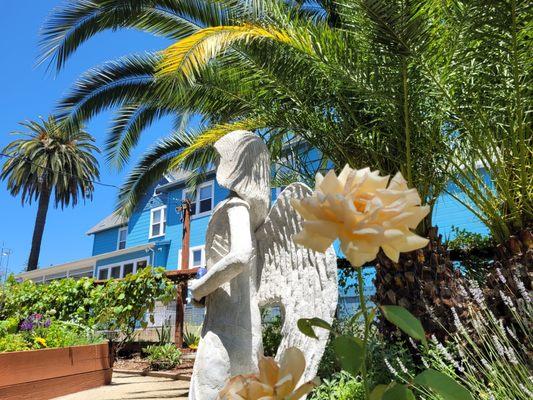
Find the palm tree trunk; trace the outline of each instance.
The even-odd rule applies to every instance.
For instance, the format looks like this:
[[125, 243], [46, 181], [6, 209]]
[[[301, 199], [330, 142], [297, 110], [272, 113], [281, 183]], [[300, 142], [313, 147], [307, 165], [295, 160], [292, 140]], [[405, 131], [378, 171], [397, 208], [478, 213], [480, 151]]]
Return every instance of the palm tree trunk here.
[[31, 250], [30, 253], [27, 270], [29, 271], [37, 269], [43, 233], [44, 231], [51, 194], [51, 188], [44, 187], [40, 194], [38, 207], [32, 240]]
[[[378, 253], [375, 278], [376, 292], [373, 301], [380, 305], [398, 305], [406, 308], [421, 321], [426, 333], [434, 334], [440, 339], [444, 339], [449, 332], [454, 332], [455, 326], [450, 307], [454, 307], [460, 316], [463, 312], [466, 300], [462, 293], [461, 287], [464, 283], [459, 271], [454, 268], [446, 248], [442, 243], [442, 236], [438, 234], [438, 229], [436, 227], [428, 229], [429, 244], [424, 248], [407, 253], [402, 253], [398, 263], [391, 261], [382, 251]], [[380, 324], [380, 330], [389, 336], [397, 331], [396, 327], [383, 318]]]

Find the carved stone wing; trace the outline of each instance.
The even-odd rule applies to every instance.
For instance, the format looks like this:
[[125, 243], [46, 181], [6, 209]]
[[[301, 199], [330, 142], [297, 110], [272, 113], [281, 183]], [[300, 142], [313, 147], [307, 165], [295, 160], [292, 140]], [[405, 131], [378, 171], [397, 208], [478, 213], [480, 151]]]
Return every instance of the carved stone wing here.
[[307, 381], [316, 375], [319, 363], [325, 348], [329, 332], [320, 328], [315, 329], [319, 339], [313, 339], [302, 334], [297, 327], [297, 319], [318, 317], [330, 323], [333, 319], [337, 304], [338, 296], [336, 256], [332, 246], [324, 253], [319, 253], [295, 244], [291, 237], [302, 229], [302, 220], [290, 203], [290, 199], [306, 197], [312, 193], [310, 188], [301, 183], [294, 183], [287, 187], [279, 196], [264, 223], [256, 232], [258, 247], [258, 297], [260, 306], [277, 305], [281, 307], [283, 320], [282, 333], [283, 337], [276, 359], [288, 347], [296, 346], [305, 354], [307, 365], [303, 380]]

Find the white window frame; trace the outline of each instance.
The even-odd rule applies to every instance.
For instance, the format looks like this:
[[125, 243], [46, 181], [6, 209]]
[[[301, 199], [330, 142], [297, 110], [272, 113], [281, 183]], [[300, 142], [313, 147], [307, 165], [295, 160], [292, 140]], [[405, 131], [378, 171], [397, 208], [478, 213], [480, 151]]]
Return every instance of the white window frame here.
[[[199, 246], [190, 247], [189, 250], [189, 268], [195, 268], [192, 264], [193, 256], [193, 252], [197, 250], [201, 250], [202, 252], [201, 264], [200, 267], [205, 267], [206, 265], [206, 256], [205, 245], [201, 245]], [[178, 269], [182, 269], [181, 265], [182, 255], [182, 249], [180, 249], [179, 252], [178, 257], [179, 255], [178, 264]]]
[[120, 239], [120, 235], [122, 231], [126, 231], [126, 236], [124, 241], [125, 245], [124, 244], [124, 249], [126, 248], [128, 231], [128, 227], [126, 226], [127, 227], [122, 227], [118, 229], [117, 247], [116, 248], [117, 250], [121, 250], [120, 248], [120, 244], [121, 240]]
[[[195, 196], [194, 202], [196, 206], [196, 214], [191, 215], [191, 219], [199, 218], [207, 215], [211, 215], [214, 208], [214, 197], [215, 193], [214, 186], [214, 180], [209, 180], [197, 186]], [[211, 191], [211, 206], [210, 210], [199, 214], [200, 200], [200, 190], [206, 187], [210, 187]], [[192, 191], [184, 188], [182, 192], [182, 200], [185, 201], [187, 194]]]
[[[150, 258], [146, 257], [136, 259], [123, 261], [122, 262], [112, 263], [100, 266], [97, 269], [96, 279], [101, 280], [105, 280], [110, 279], [111, 269], [115, 267], [120, 266], [120, 278], [124, 278], [124, 266], [127, 264], [133, 264], [133, 274], [137, 272], [137, 266], [138, 262], [145, 261], [148, 266]], [[100, 272], [104, 270], [108, 271], [105, 278], [100, 279]]]
[[[150, 216], [149, 235], [149, 239], [153, 239], [153, 238], [165, 236], [166, 232], [167, 214], [167, 207], [168, 206], [165, 205], [154, 208], [153, 207], [150, 211]], [[161, 219], [160, 224], [162, 224], [162, 229], [161, 229], [159, 234], [157, 235], [152, 235], [154, 221], [153, 223], [153, 217], [155, 212], [161, 210]]]

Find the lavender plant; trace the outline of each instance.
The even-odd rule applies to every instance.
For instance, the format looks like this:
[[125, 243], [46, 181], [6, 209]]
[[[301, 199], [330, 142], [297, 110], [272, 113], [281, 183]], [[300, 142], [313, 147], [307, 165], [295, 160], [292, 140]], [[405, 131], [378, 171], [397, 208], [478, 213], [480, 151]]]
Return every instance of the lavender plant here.
[[[526, 400], [533, 398], [533, 386], [532, 357], [533, 351], [532, 340], [533, 308], [530, 301], [531, 295], [517, 275], [512, 277], [521, 289], [518, 296], [511, 295], [511, 290], [501, 290], [499, 293], [514, 321], [505, 321], [496, 317], [487, 304], [483, 291], [475, 282], [471, 282], [465, 290], [468, 294], [471, 302], [466, 311], [460, 316], [453, 307], [451, 311], [455, 323], [456, 331], [450, 334], [450, 339], [446, 346], [433, 337], [430, 343], [430, 351], [421, 360], [429, 367], [447, 374], [463, 384], [476, 398], [491, 400], [505, 400], [509, 399]], [[501, 276], [502, 283], [506, 285], [507, 281]], [[426, 399], [435, 399], [429, 395]]]

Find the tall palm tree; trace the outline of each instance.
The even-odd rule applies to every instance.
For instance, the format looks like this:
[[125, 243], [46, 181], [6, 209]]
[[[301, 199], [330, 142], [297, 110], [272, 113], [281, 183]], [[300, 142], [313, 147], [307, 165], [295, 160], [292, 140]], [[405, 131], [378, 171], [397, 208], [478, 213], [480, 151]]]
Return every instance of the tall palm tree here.
[[[120, 107], [108, 140], [108, 158], [121, 166], [144, 128], [161, 115], [174, 115], [178, 126], [186, 115], [197, 114], [204, 116], [199, 131], [178, 130], [148, 151], [130, 175], [121, 192], [119, 207], [127, 213], [133, 210], [142, 194], [167, 170], [179, 167], [197, 168], [212, 161], [213, 153], [210, 147], [218, 138], [234, 129], [256, 129], [262, 132], [274, 152], [287, 141], [296, 138], [314, 148], [340, 168], [347, 162], [354, 167], [369, 166], [391, 175], [401, 170], [410, 185], [417, 188], [425, 203], [433, 206], [450, 176], [449, 148], [455, 137], [444, 128], [448, 114], [437, 84], [428, 71], [440, 58], [449, 54], [431, 33], [439, 28], [440, 15], [425, 1], [348, 0], [287, 2], [282, 0], [247, 1], [111, 0], [91, 2], [76, 1], [57, 11], [47, 23], [44, 37], [45, 53], [60, 69], [66, 60], [85, 40], [101, 30], [131, 27], [173, 39], [177, 42], [160, 53], [128, 56], [92, 70], [82, 77], [60, 107], [67, 121], [76, 124], [107, 108]], [[421, 297], [426, 296], [430, 304], [438, 308], [459, 303], [450, 264], [433, 231], [430, 215], [418, 229], [423, 236], [432, 233], [434, 241], [423, 253], [409, 254], [396, 265], [381, 257], [377, 282], [379, 302], [405, 305], [419, 316], [428, 315]]]
[[[532, 290], [531, 273], [533, 269], [533, 155], [532, 113], [533, 109], [532, 82], [532, 8], [530, 2], [519, 0], [486, 1], [472, 0], [447, 9], [441, 20], [448, 28], [449, 35], [442, 37], [447, 47], [455, 49], [451, 62], [438, 65], [446, 72], [435, 78], [449, 106], [450, 115], [448, 128], [470, 145], [451, 149], [455, 184], [462, 192], [452, 194], [487, 225], [498, 245], [492, 269], [488, 275], [487, 296], [494, 314], [511, 316], [499, 293], [511, 291], [514, 298], [521, 298], [522, 292], [518, 282], [523, 281], [527, 290]], [[505, 284], [498, 276], [497, 269], [505, 276]], [[459, 37], [460, 47], [453, 43]]]
[[76, 205], [79, 199], [90, 199], [94, 190], [93, 181], [99, 177], [98, 163], [92, 152], [99, 152], [98, 148], [92, 144], [95, 139], [82, 129], [72, 131], [59, 124], [54, 117], [50, 116], [47, 120], [35, 121], [27, 121], [20, 124], [26, 128], [26, 132], [17, 132], [25, 137], [18, 139], [7, 145], [2, 152], [6, 155], [7, 159], [3, 165], [0, 174], [0, 179], [7, 181], [7, 188], [14, 197], [20, 194], [22, 203], [30, 203], [38, 199], [38, 207], [27, 270], [37, 269], [43, 233], [50, 201], [53, 196], [54, 207], [61, 206]]

